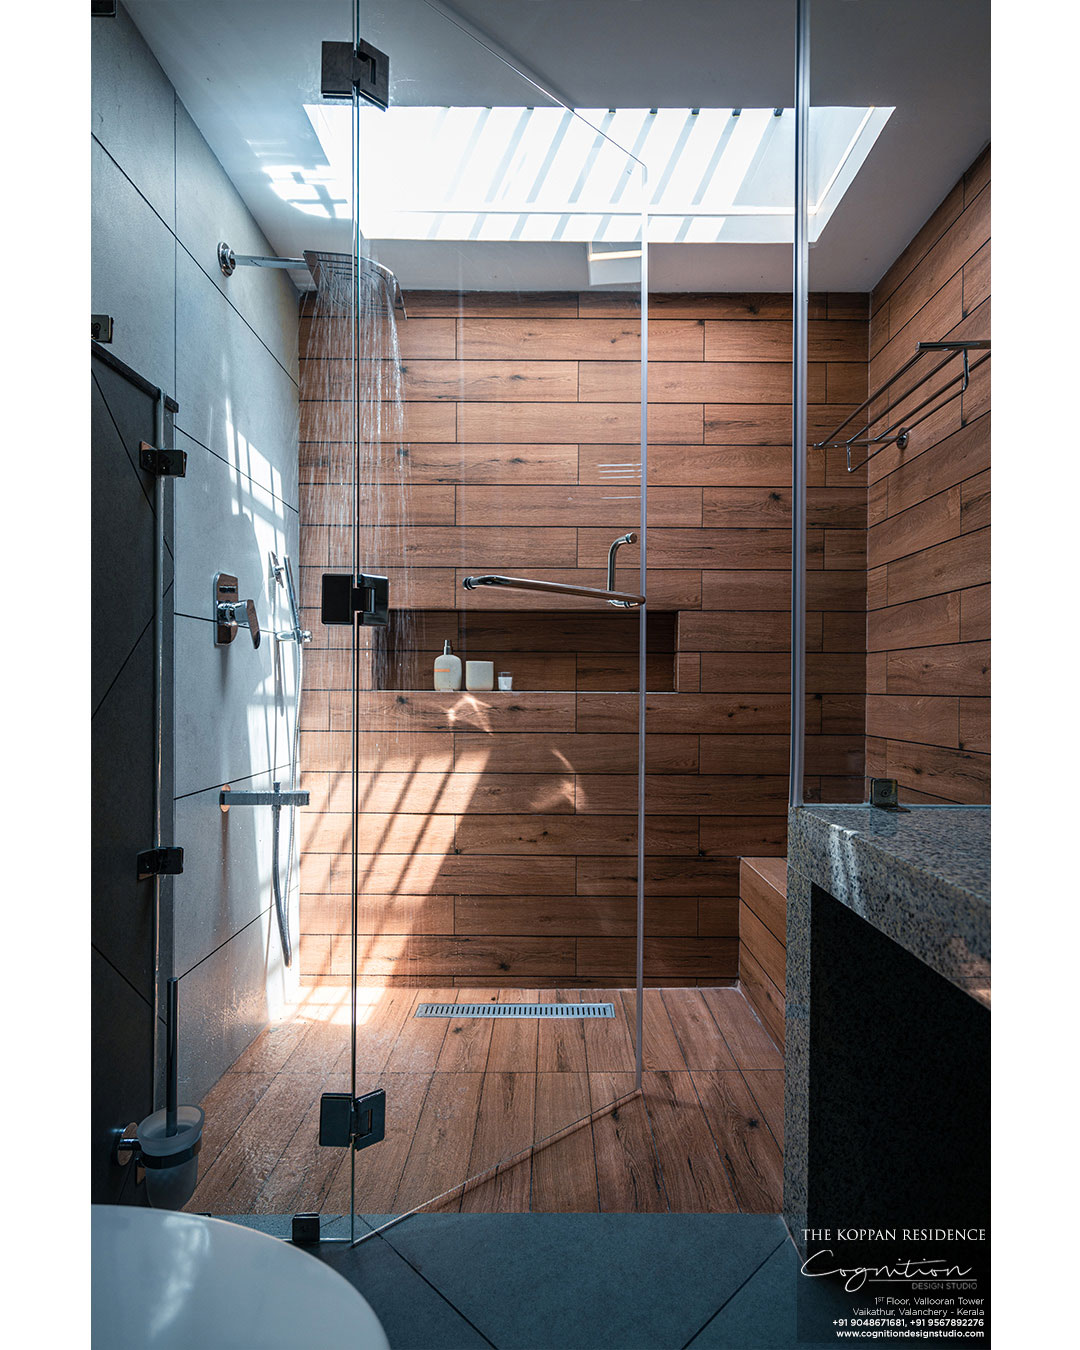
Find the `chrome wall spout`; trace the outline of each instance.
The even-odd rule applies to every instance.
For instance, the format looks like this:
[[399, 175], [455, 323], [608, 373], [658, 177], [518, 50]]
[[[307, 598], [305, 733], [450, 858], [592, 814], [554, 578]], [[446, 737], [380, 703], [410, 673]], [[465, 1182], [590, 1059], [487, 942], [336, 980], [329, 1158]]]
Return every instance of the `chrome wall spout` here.
[[224, 810], [237, 805], [258, 806], [268, 805], [276, 809], [288, 806], [307, 806], [310, 802], [310, 792], [306, 790], [280, 790], [280, 784], [275, 784], [274, 790], [270, 791], [222, 789], [219, 794], [219, 803]]
[[[272, 880], [274, 905], [277, 917], [283, 957], [286, 968], [292, 965], [292, 948], [287, 909], [292, 866], [295, 807], [310, 805], [310, 791], [294, 789], [283, 790], [280, 781], [274, 780], [271, 791], [245, 790], [233, 790], [228, 784], [219, 792], [219, 803], [223, 814], [227, 814], [231, 806], [270, 806], [272, 811]], [[290, 831], [288, 865], [285, 888], [282, 889], [280, 875], [280, 819], [282, 809], [290, 809]], [[295, 780], [295, 760], [293, 761], [293, 775]]]

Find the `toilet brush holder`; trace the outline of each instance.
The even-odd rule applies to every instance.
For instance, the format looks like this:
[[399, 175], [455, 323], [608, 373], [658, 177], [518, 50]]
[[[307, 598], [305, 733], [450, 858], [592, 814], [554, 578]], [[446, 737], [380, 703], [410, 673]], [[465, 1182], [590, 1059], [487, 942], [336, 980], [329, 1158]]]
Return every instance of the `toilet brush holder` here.
[[168, 1110], [159, 1110], [144, 1119], [137, 1127], [138, 1161], [145, 1170], [147, 1197], [152, 1206], [159, 1209], [179, 1210], [190, 1199], [195, 1189], [198, 1171], [198, 1155], [205, 1116], [202, 1108], [195, 1106], [178, 1106], [175, 1113], [175, 1132], [168, 1134]]

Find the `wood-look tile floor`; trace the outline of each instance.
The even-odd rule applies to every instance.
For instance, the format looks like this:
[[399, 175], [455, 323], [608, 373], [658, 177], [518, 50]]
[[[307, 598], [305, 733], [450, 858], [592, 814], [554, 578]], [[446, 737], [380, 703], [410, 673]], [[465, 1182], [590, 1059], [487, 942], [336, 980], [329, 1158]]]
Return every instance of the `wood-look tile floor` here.
[[[358, 1090], [386, 1089], [386, 1140], [356, 1155], [356, 1208], [363, 1213], [402, 1213], [487, 1172], [484, 1181], [457, 1191], [439, 1208], [481, 1212], [562, 1211], [780, 1212], [782, 1187], [783, 1061], [780, 1053], [737, 988], [646, 989], [643, 1093], [612, 1108], [610, 1104], [634, 1091], [633, 990], [417, 989], [359, 989]], [[199, 1184], [187, 1209], [218, 1214], [349, 1212], [351, 1166], [349, 1150], [317, 1147], [320, 1094], [349, 1089], [349, 990], [317, 987], [307, 991], [293, 1012], [260, 1035], [208, 1094]], [[614, 1002], [615, 1020], [415, 1019], [416, 1003], [538, 1000]]]

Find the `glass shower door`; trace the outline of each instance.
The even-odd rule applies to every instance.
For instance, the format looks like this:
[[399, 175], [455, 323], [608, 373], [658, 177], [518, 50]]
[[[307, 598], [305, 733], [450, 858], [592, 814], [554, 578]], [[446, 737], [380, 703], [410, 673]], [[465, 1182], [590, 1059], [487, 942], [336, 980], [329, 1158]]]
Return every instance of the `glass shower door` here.
[[[329, 520], [352, 526], [352, 490], [336, 490], [335, 447], [352, 402], [329, 409], [338, 420], [320, 421], [299, 394], [305, 379], [298, 352], [319, 313], [344, 334], [354, 332], [352, 292], [333, 267], [350, 264], [354, 213], [348, 179], [339, 184], [314, 135], [312, 119], [322, 100], [321, 42], [351, 40], [354, 15], [350, 0], [308, 5], [231, 0], [218, 6], [210, 39], [199, 7], [180, 2], [131, 0], [108, 30], [116, 55], [99, 73], [110, 100], [149, 138], [151, 179], [157, 216], [145, 226], [156, 242], [153, 267], [126, 268], [108, 298], [125, 333], [141, 333], [166, 296], [169, 364], [175, 362], [176, 444], [186, 455], [186, 475], [175, 480], [173, 675], [175, 711], [166, 730], [166, 778], [184, 863], [161, 921], [173, 964], [162, 967], [161, 1009], [171, 976], [178, 1015], [160, 1028], [163, 1047], [174, 1033], [178, 1103], [205, 1111], [197, 1184], [186, 1209], [251, 1222], [288, 1237], [294, 1213], [320, 1214], [326, 1236], [341, 1233], [328, 1220], [350, 1212], [349, 1168], [343, 1150], [319, 1147], [321, 1096], [350, 1089], [351, 982], [323, 983], [319, 923], [310, 921], [308, 894], [324, 891], [317, 871], [332, 753], [326, 670], [342, 630], [321, 628], [313, 573], [331, 566]], [[223, 624], [217, 601], [240, 605]], [[323, 528], [301, 529], [317, 512]]]
[[[330, 693], [330, 735], [351, 737], [352, 772], [336, 750], [325, 797], [331, 856], [311, 867], [328, 881], [328, 894], [305, 898], [328, 956], [324, 980], [353, 979], [356, 1030], [352, 1056], [354, 1091], [386, 1125], [378, 1147], [351, 1151], [357, 1233], [419, 1208], [487, 1211], [597, 1209], [596, 1133], [615, 1130], [611, 1104], [636, 1089], [640, 913], [641, 728], [646, 622], [642, 605], [643, 503], [641, 165], [621, 147], [648, 131], [644, 113], [571, 112], [461, 27], [424, 3], [364, 4], [359, 5], [359, 36], [390, 57], [389, 110], [361, 105], [356, 116], [359, 296], [355, 356], [356, 440], [353, 464], [343, 449], [337, 469], [354, 476], [355, 532], [313, 515], [300, 531], [331, 529], [330, 565], [389, 580], [387, 625], [355, 627], [353, 653], [338, 647], [328, 661], [355, 680], [349, 699]], [[352, 152], [345, 110], [326, 107], [315, 128], [332, 164]], [[304, 359], [311, 376], [348, 372], [343, 347]], [[664, 617], [650, 637], [659, 671], [672, 665]], [[435, 660], [448, 655], [453, 676], [449, 690], [435, 687]], [[345, 937], [351, 907], [356, 935], [352, 951]]]

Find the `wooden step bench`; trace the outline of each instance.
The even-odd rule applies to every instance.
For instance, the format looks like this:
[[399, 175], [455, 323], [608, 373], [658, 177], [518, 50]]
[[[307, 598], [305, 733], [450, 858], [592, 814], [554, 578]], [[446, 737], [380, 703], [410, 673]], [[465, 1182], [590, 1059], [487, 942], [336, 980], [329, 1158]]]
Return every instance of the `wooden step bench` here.
[[740, 859], [739, 952], [739, 974], [742, 991], [767, 1029], [782, 1049], [784, 1045], [786, 938], [786, 858], [767, 857], [747, 858]]

